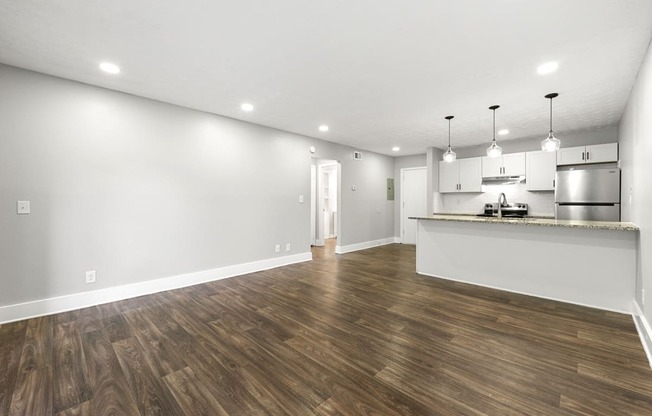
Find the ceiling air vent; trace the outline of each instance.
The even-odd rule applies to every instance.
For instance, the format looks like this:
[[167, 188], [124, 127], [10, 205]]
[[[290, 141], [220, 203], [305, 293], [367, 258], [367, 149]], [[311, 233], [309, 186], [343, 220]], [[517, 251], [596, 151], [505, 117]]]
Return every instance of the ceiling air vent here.
[[359, 151], [355, 151], [354, 150], [353, 155], [354, 160], [361, 160], [362, 158], [362, 153]]

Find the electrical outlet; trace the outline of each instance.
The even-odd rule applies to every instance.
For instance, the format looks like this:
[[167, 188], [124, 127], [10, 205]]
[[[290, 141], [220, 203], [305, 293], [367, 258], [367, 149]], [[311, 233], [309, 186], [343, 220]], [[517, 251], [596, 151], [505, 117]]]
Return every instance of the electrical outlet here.
[[286, 252], [289, 252], [291, 249], [291, 244], [289, 243], [287, 243], [285, 249]]
[[280, 244], [276, 244], [275, 247], [275, 252], [278, 253], [281, 251], [281, 247]]
[[304, 195], [299, 195], [299, 203], [303, 204], [304, 202]]
[[96, 271], [87, 271], [86, 274], [86, 284], [96, 283]]
[[30, 206], [30, 201], [17, 201], [17, 214], [21, 215], [25, 215], [30, 214], [31, 211]]

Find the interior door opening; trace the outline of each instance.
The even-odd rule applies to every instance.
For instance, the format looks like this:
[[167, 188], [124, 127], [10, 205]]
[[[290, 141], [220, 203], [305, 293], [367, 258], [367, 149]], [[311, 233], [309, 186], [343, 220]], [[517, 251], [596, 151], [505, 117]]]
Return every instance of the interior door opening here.
[[[320, 159], [313, 159], [313, 163], [311, 166], [311, 244], [314, 246], [323, 247], [325, 246], [333, 248], [338, 244], [340, 221], [339, 215], [340, 197], [339, 186], [340, 166], [338, 162], [334, 160]], [[331, 244], [326, 244], [328, 239]]]

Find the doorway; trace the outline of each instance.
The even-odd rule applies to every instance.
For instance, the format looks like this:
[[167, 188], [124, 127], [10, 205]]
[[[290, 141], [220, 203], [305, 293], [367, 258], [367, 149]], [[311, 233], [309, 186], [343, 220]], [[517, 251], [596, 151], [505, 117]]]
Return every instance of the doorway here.
[[336, 160], [314, 159], [311, 168], [311, 244], [315, 246], [321, 247], [326, 245], [327, 239], [334, 243], [327, 246], [335, 247], [339, 232], [339, 185], [340, 165]]
[[408, 219], [410, 217], [427, 215], [427, 171], [426, 167], [418, 167], [416, 168], [407, 168], [401, 169], [401, 206], [400, 204], [401, 242], [404, 244], [416, 244], [416, 231], [417, 221]]

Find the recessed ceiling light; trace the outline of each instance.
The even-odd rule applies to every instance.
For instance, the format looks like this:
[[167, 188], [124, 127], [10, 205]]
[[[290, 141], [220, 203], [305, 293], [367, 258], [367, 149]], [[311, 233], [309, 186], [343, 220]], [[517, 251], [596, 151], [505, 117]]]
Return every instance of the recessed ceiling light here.
[[249, 112], [254, 110], [254, 106], [252, 104], [248, 103], [244, 103], [241, 105], [241, 109], [244, 111]]
[[329, 129], [330, 128], [326, 125], [320, 125], [318, 129], [319, 129], [319, 131], [323, 132], [327, 132]]
[[558, 69], [559, 65], [558, 62], [548, 62], [541, 65], [537, 68], [537, 72], [541, 75], [546, 75], [554, 72]]
[[115, 64], [108, 62], [102, 62], [99, 66], [101, 70], [107, 73], [112, 74], [116, 74], [120, 73], [120, 68]]
[[498, 131], [498, 134], [501, 135], [505, 135], [509, 134], [509, 130], [507, 129], [502, 129]]
[[392, 146], [392, 151], [396, 152], [400, 151], [400, 147], [396, 146], [394, 146], [393, 148]]

